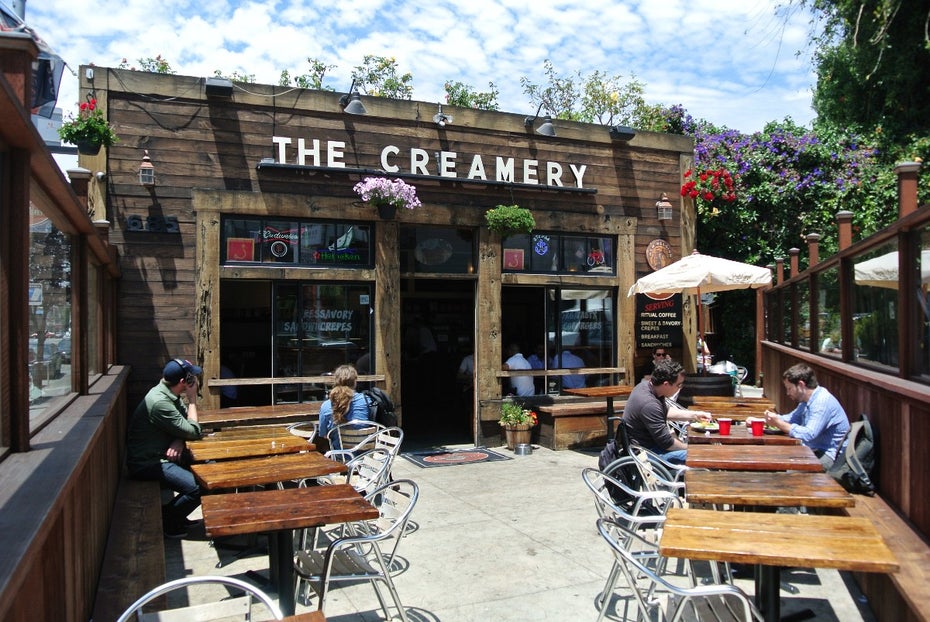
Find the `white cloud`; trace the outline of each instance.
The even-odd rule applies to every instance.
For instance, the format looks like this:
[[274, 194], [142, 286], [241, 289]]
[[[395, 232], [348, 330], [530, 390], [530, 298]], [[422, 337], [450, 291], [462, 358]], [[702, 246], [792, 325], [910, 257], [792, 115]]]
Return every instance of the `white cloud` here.
[[[84, 0], [49, 0], [28, 5], [26, 19], [75, 70], [81, 63], [115, 67], [125, 57], [134, 66], [138, 59], [163, 55], [180, 74], [210, 76], [216, 70], [254, 75], [259, 82], [276, 84], [283, 68], [295, 75], [306, 73], [308, 56], [336, 66], [325, 83], [338, 91], [348, 89], [351, 70], [368, 54], [395, 56], [401, 71], [413, 73], [415, 100], [441, 101], [444, 81], [460, 81], [482, 91], [492, 81], [500, 91], [501, 110], [529, 113], [531, 106], [519, 83], [523, 75], [538, 84], [545, 82], [543, 62], [549, 58], [560, 76], [599, 71], [642, 81], [650, 103], [683, 104], [693, 116], [744, 131], [760, 130], [765, 123], [788, 116], [805, 125], [813, 118], [809, 99], [814, 77], [805, 55], [798, 59], [795, 52], [806, 51], [808, 15], [793, 11], [786, 20], [771, 0], [475, 0], [460, 3], [447, 0], [342, 0], [329, 6], [310, 0], [282, 0], [275, 2], [167, 0], [156, 5], [144, 0], [100, 0], [92, 5]], [[77, 79], [66, 72], [59, 102], [66, 110], [77, 98]]]

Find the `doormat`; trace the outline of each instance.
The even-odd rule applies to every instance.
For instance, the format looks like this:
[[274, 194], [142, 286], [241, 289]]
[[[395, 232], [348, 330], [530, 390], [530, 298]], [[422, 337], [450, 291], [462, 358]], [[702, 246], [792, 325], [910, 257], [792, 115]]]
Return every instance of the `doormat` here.
[[511, 457], [489, 449], [477, 448], [472, 448], [449, 450], [434, 450], [419, 452], [411, 452], [400, 454], [406, 459], [423, 468], [428, 468], [455, 465], [506, 460], [511, 460]]

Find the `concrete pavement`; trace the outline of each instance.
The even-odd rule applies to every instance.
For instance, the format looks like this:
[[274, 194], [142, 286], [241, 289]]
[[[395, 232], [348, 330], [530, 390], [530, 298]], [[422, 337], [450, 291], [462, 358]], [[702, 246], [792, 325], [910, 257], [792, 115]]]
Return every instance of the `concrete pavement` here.
[[[398, 550], [403, 568], [394, 579], [410, 620], [438, 622], [513, 622], [535, 620], [594, 620], [598, 616], [595, 601], [611, 568], [612, 556], [595, 529], [596, 507], [580, 476], [582, 468], [596, 466], [597, 451], [552, 451], [536, 447], [532, 454], [503, 461], [423, 469], [400, 457], [395, 463], [394, 477], [416, 480], [420, 488], [420, 500], [412, 515], [411, 529]], [[783, 591], [782, 612], [786, 615], [805, 608], [813, 609], [818, 620], [873, 621], [870, 612], [860, 610], [858, 591], [846, 575], [835, 571], [792, 569], [784, 573], [787, 582], [798, 589], [798, 595]], [[191, 575], [220, 574], [244, 577], [247, 570], [267, 571], [267, 557], [260, 553], [215, 569], [218, 560], [229, 561], [234, 553], [212, 548], [201, 532], [181, 541], [166, 540], [169, 579]], [[375, 595], [369, 584], [335, 587], [327, 598], [326, 615], [330, 622], [383, 620]], [[736, 584], [751, 594], [753, 588], [751, 579], [737, 579]], [[315, 601], [309, 608], [298, 603], [298, 613], [316, 608]], [[494, 448], [502, 454], [514, 455], [505, 448]], [[609, 619], [622, 619], [611, 609]], [[616, 593], [627, 597], [625, 589]]]

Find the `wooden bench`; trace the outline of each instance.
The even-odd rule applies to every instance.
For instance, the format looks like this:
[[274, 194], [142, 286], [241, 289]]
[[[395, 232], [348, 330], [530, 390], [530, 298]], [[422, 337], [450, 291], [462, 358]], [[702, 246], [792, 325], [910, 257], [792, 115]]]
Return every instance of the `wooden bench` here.
[[166, 581], [166, 561], [161, 509], [161, 489], [158, 481], [132, 480], [124, 473], [119, 484], [111, 520], [104, 559], [99, 577], [92, 621], [105, 622], [116, 620], [137, 598]]
[[[597, 401], [575, 401], [541, 405], [534, 408], [538, 414], [540, 427], [539, 444], [554, 450], [566, 449], [603, 444], [607, 442], [606, 399]], [[614, 402], [615, 412], [622, 412], [623, 403]]]
[[847, 515], [868, 518], [876, 527], [899, 562], [900, 570], [892, 574], [868, 573], [854, 573], [857, 582], [864, 595], [868, 598], [870, 607], [879, 620], [913, 621], [930, 619], [930, 591], [926, 588], [930, 580], [930, 545], [908, 521], [902, 517], [878, 495], [871, 497], [856, 494], [856, 506], [846, 509]]

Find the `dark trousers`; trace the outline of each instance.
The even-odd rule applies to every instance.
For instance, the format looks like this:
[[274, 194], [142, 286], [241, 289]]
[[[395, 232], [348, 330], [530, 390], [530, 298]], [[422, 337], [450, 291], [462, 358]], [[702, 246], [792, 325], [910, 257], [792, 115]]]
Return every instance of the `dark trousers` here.
[[147, 480], [156, 480], [178, 493], [173, 500], [163, 507], [163, 515], [165, 522], [165, 528], [180, 525], [187, 516], [200, 505], [200, 489], [191, 471], [183, 466], [173, 462], [161, 462], [160, 464], [148, 466], [132, 474], [133, 478]]

